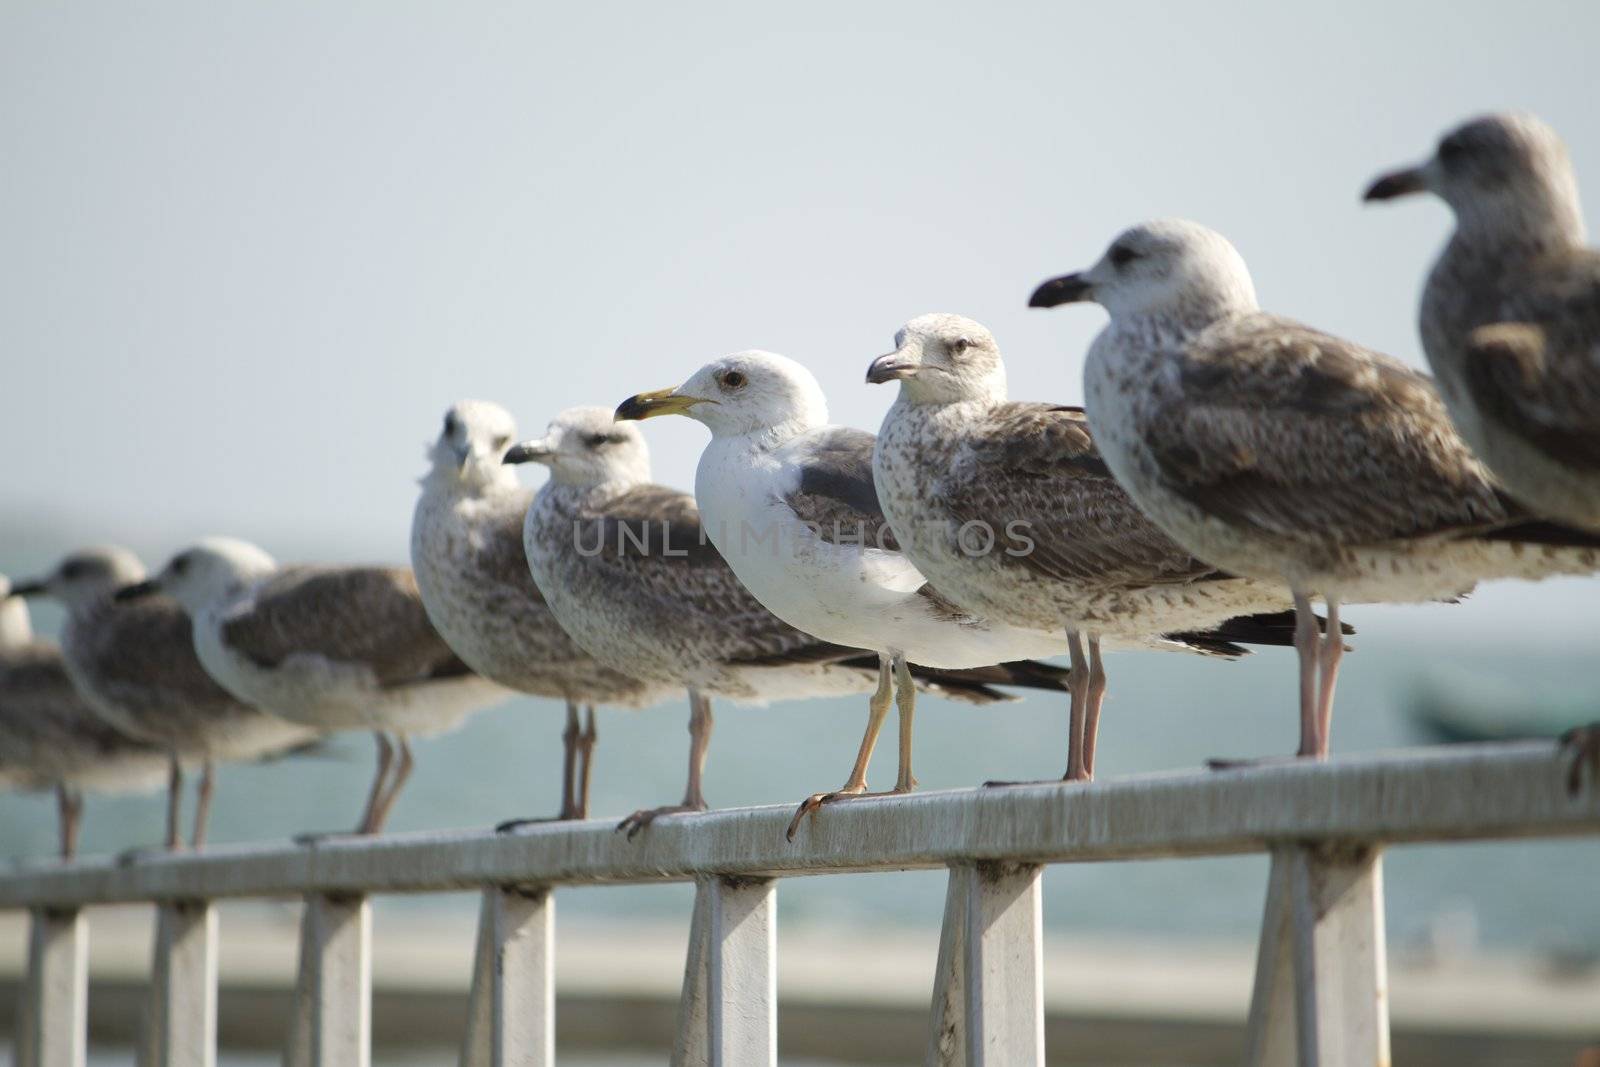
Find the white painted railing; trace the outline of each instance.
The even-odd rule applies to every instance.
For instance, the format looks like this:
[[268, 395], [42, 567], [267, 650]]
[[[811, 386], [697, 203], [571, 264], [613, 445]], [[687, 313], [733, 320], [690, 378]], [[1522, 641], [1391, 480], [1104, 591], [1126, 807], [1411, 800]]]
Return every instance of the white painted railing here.
[[517, 834], [433, 833], [325, 840], [309, 846], [233, 847], [143, 860], [129, 867], [94, 860], [0, 876], [0, 906], [32, 910], [32, 936], [16, 1041], [19, 1067], [81, 1067], [85, 1058], [87, 924], [81, 909], [100, 904], [153, 901], [159, 909], [142, 1063], [154, 1067], [213, 1067], [216, 1060], [216, 899], [294, 894], [305, 897], [299, 977], [284, 1062], [291, 1067], [367, 1067], [370, 1055], [371, 894], [480, 889], [483, 897], [463, 1065], [546, 1067], [554, 1063], [554, 899], [556, 891], [597, 883], [695, 881], [697, 888], [673, 1064], [770, 1067], [776, 1063], [776, 888], [787, 875], [947, 867], [950, 874], [926, 1055], [928, 1064], [1021, 1067], [1044, 1064], [1040, 876], [1043, 864], [1271, 852], [1272, 861], [1245, 1060], [1253, 1064], [1364, 1065], [1388, 1063], [1388, 1031], [1381, 867], [1382, 847], [1399, 843], [1600, 833], [1600, 787], [1569, 794], [1567, 759], [1547, 742], [1446, 748], [1219, 772], [1136, 777], [1082, 786], [1053, 785], [931, 793], [827, 807], [791, 844], [783, 836], [792, 808], [764, 807], [661, 820], [632, 842], [604, 822], [536, 826]]

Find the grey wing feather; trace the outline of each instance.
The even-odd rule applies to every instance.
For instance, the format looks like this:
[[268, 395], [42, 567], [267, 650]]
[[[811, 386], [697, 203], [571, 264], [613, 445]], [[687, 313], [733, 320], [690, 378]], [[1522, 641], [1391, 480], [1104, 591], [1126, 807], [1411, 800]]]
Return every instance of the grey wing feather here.
[[900, 551], [879, 503], [872, 470], [874, 435], [865, 431], [843, 427], [829, 427], [809, 435], [800, 443], [800, 477], [798, 486], [784, 498], [787, 506], [825, 542], [862, 544], [891, 551]]
[[59, 762], [73, 756], [145, 748], [100, 721], [73, 686], [58, 648], [43, 641], [6, 653], [0, 657], [0, 730], [4, 734], [6, 752], [0, 753], [0, 761], [9, 765], [13, 758], [21, 757], [41, 762]]
[[957, 518], [965, 522], [984, 522], [994, 531], [997, 544], [1017, 546], [1018, 553], [999, 557], [1058, 581], [1092, 580], [1098, 584], [1142, 585], [1188, 582], [1212, 574], [1214, 569], [1187, 554], [1149, 521], [1114, 480], [1097, 451], [1085, 415], [1080, 408], [1036, 403], [1010, 402], [992, 409], [972, 430], [964, 455], [958, 455], [951, 475], [937, 479], [934, 486]]
[[605, 569], [608, 580], [627, 584], [629, 597], [649, 600], [663, 618], [680, 621], [685, 628], [713, 634], [721, 657], [725, 662], [776, 665], [796, 656], [796, 662], [816, 662], [818, 657], [832, 660], [843, 652], [783, 623], [750, 594], [705, 535], [693, 496], [655, 484], [635, 487], [606, 500], [601, 509], [580, 517], [575, 535], [580, 552], [592, 553], [592, 563]]
[[100, 607], [81, 627], [75, 627], [81, 651], [74, 653], [89, 666], [103, 696], [115, 704], [135, 711], [204, 716], [226, 713], [256, 714], [221, 688], [203, 668], [194, 650], [191, 620], [176, 602], [162, 595], [127, 602], [110, 602]]
[[1478, 409], [1495, 422], [1570, 467], [1600, 471], [1600, 253], [1585, 249], [1536, 264], [1529, 271], [1509, 273], [1503, 282], [1505, 289], [1496, 302], [1495, 321], [1472, 331], [1465, 340], [1462, 353], [1466, 384]]
[[1198, 339], [1186, 354], [1179, 392], [1144, 427], [1149, 455], [1167, 487], [1210, 515], [1293, 542], [1361, 544], [1474, 531], [1506, 519], [1506, 500], [1456, 434], [1430, 378], [1378, 353], [1287, 320], [1264, 315], [1245, 322], [1232, 322]]
[[295, 653], [315, 654], [335, 661], [366, 664], [382, 686], [395, 686], [430, 679], [471, 673], [439, 637], [428, 620], [410, 568], [386, 567], [291, 567], [271, 576], [257, 587], [252, 605], [222, 623], [225, 642], [263, 667], [275, 667]]

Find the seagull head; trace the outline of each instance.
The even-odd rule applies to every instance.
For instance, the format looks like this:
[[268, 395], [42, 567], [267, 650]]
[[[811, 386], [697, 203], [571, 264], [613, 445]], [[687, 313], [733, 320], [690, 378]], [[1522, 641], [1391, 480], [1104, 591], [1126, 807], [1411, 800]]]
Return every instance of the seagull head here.
[[515, 476], [502, 462], [506, 452], [516, 440], [516, 425], [510, 413], [498, 404], [477, 400], [463, 400], [455, 403], [445, 413], [440, 434], [428, 449], [432, 477], [473, 486], [515, 483]]
[[136, 555], [129, 550], [118, 546], [95, 546], [76, 551], [61, 560], [51, 572], [37, 578], [13, 583], [10, 588], [10, 596], [51, 596], [64, 603], [69, 611], [105, 600], [122, 588], [145, 579], [145, 568]]
[[626, 400], [615, 410], [618, 421], [639, 420], [665, 414], [681, 414], [707, 425], [715, 438], [759, 434], [784, 439], [827, 424], [828, 414], [825, 396], [812, 373], [796, 361], [773, 353], [753, 350], [733, 354], [706, 364], [676, 388], [638, 394]]
[[277, 570], [277, 562], [258, 546], [238, 539], [223, 537], [209, 537], [174, 555], [158, 573], [150, 579], [121, 589], [116, 595], [118, 600], [134, 600], [158, 593], [172, 596], [191, 615], [230, 598], [245, 588]]
[[1002, 402], [1007, 392], [1006, 374], [998, 346], [989, 330], [973, 320], [954, 314], [926, 314], [910, 320], [895, 335], [896, 350], [876, 358], [868, 367], [866, 381], [872, 385], [900, 381], [902, 395], [915, 404], [946, 404], [977, 400]]
[[601, 407], [577, 407], [562, 412], [550, 423], [546, 436], [514, 445], [504, 456], [504, 464], [540, 463], [550, 468], [552, 481], [560, 484], [587, 487], [609, 484], [633, 485], [648, 482], [650, 478], [650, 460], [647, 444], [636, 426], [614, 422], [612, 412]]
[[1099, 260], [1087, 270], [1050, 279], [1036, 288], [1028, 305], [1046, 308], [1068, 303], [1093, 301], [1105, 307], [1114, 321], [1129, 318], [1160, 318], [1198, 327], [1230, 314], [1255, 310], [1258, 305], [1249, 271], [1236, 249], [1220, 234], [1195, 222], [1163, 218], [1135, 226], [1120, 233]]
[[1530, 114], [1502, 113], [1477, 117], [1448, 132], [1439, 142], [1432, 156], [1423, 162], [1386, 173], [1370, 184], [1363, 198], [1368, 201], [1385, 200], [1429, 191], [1447, 202], [1463, 229], [1496, 233], [1571, 236], [1581, 244], [1583, 233], [1576, 178], [1565, 143], [1551, 127]]

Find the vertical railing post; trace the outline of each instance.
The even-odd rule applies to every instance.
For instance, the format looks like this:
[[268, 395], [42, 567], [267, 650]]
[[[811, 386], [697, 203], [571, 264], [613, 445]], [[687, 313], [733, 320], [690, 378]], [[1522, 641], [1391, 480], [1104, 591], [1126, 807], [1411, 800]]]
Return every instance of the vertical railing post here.
[[286, 1067], [369, 1067], [371, 1038], [371, 911], [365, 895], [336, 896], [315, 894], [307, 896], [301, 930], [299, 973], [295, 993], [289, 1042], [284, 1061]]
[[483, 893], [469, 1009], [468, 1026], [461, 1059], [462, 1067], [554, 1067], [554, 897], [548, 888], [492, 887]]
[[1377, 848], [1318, 849], [1306, 846], [1284, 846], [1273, 851], [1247, 1038], [1246, 1063], [1256, 1067], [1296, 1064], [1300, 1067], [1350, 1067], [1390, 1062], [1381, 858]]
[[932, 1005], [932, 1027], [926, 1061], [932, 1067], [1044, 1067], [1040, 867], [1036, 865], [978, 864], [951, 867]]
[[776, 1067], [776, 881], [765, 879], [739, 879], [712, 877], [698, 881], [672, 1067]]
[[140, 1059], [141, 1067], [216, 1067], [217, 979], [217, 919], [214, 906], [205, 900], [159, 903], [154, 941], [151, 988]]
[[26, 979], [18, 1007], [16, 1067], [85, 1067], [87, 1050], [87, 922], [78, 909], [36, 908], [31, 915]]

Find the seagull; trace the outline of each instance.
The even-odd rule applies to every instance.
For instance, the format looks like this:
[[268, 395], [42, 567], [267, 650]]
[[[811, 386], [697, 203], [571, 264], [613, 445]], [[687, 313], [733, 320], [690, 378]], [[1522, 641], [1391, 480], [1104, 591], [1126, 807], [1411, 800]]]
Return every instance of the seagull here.
[[0, 574], [0, 786], [29, 791], [53, 790], [57, 799], [61, 858], [69, 862], [76, 854], [84, 791], [109, 792], [149, 791], [159, 787], [167, 777], [167, 760], [161, 749], [126, 737], [103, 722], [73, 686], [57, 644], [34, 637], [24, 599], [12, 596], [8, 579]]
[[[1510, 499], [1457, 435], [1430, 378], [1382, 354], [1260, 310], [1245, 261], [1224, 237], [1193, 222], [1160, 219], [1122, 232], [1092, 269], [1044, 282], [1029, 300], [1037, 308], [1092, 299], [1106, 308], [1111, 320], [1089, 348], [1085, 371], [1087, 413], [1106, 465], [1143, 511], [1192, 554], [1232, 573], [1287, 585], [1299, 619], [1296, 644], [1300, 657], [1300, 757], [1326, 758], [1336, 675], [1343, 651], [1337, 624], [1341, 602], [1411, 603], [1458, 597], [1485, 579], [1591, 573], [1600, 566], [1600, 538], [1538, 520]], [[1319, 641], [1310, 599], [1320, 596], [1327, 605], [1327, 635]]]
[[241, 701], [320, 732], [367, 730], [375, 734], [379, 766], [356, 834], [379, 834], [414, 766], [409, 738], [450, 731], [469, 714], [506, 698], [507, 690], [474, 674], [446, 645], [429, 623], [410, 568], [376, 566], [281, 566], [261, 548], [238, 539], [212, 536], [175, 555], [156, 577], [120, 592], [118, 599], [135, 601], [156, 592], [172, 595], [191, 617], [194, 650], [211, 677]]
[[868, 383], [899, 382], [899, 395], [883, 421], [872, 458], [878, 498], [906, 553], [943, 595], [973, 613], [1051, 635], [1052, 651], [1070, 651], [1074, 682], [1066, 780], [1092, 780], [1099, 715], [1106, 686], [1101, 647], [1174, 650], [1233, 657], [1246, 651], [1234, 642], [1289, 645], [1295, 628], [1290, 597], [1278, 583], [1235, 577], [1191, 556], [1142, 514], [1111, 476], [1100, 456], [1081, 407], [1008, 401], [1005, 368], [995, 339], [983, 325], [957, 314], [929, 314], [911, 320], [895, 335], [896, 350], [871, 362]]
[[1456, 215], [1456, 232], [1431, 270], [1421, 302], [1421, 333], [1426, 355], [1459, 433], [1511, 494], [1534, 512], [1567, 523], [1600, 530], [1600, 252], [1587, 247], [1576, 177], [1565, 146], [1552, 128], [1529, 115], [1499, 114], [1474, 119], [1448, 133], [1426, 163], [1387, 174], [1369, 186], [1365, 199], [1382, 200], [1427, 191], [1442, 197]]
[[[888, 690], [889, 681], [877, 658], [812, 637], [775, 617], [744, 587], [704, 533], [693, 495], [651, 483], [649, 452], [636, 425], [614, 422], [611, 410], [583, 406], [559, 414], [544, 437], [514, 446], [505, 455], [506, 464], [537, 462], [550, 468], [550, 477], [535, 495], [523, 528], [529, 568], [549, 606], [568, 633], [600, 662], [651, 682], [685, 687], [689, 695], [691, 747], [687, 785], [682, 803], [637, 811], [618, 824], [632, 838], [660, 816], [706, 810], [701, 778], [712, 729], [712, 696], [721, 696], [742, 704]], [[912, 671], [913, 676], [947, 694], [983, 704], [1004, 698], [986, 684], [999, 679], [993, 671]]]
[[1067, 672], [1041, 663], [1013, 662], [1061, 651], [1055, 633], [1009, 626], [961, 609], [934, 588], [901, 549], [878, 504], [872, 473], [873, 434], [829, 423], [825, 397], [813, 374], [795, 361], [772, 353], [748, 350], [708, 363], [675, 389], [639, 394], [623, 402], [614, 416], [621, 421], [678, 413], [706, 425], [712, 436], [698, 463], [694, 494], [711, 541], [745, 587], [777, 618], [817, 639], [877, 653], [882, 686], [869, 701], [868, 727], [849, 777], [841, 789], [813, 794], [800, 805], [788, 833], [791, 840], [803, 817], [827, 803], [875, 794], [867, 792], [866, 770], [889, 707], [892, 674], [900, 716], [900, 762], [893, 794], [909, 793], [915, 785], [910, 756], [915, 690], [908, 667], [953, 668], [999, 667], [1011, 671], [1014, 684], [1057, 690], [1065, 688]]
[[160, 747], [168, 755], [169, 779], [165, 846], [172, 851], [182, 846], [179, 825], [184, 767], [201, 765], [191, 846], [200, 849], [206, 839], [217, 761], [248, 761], [291, 752], [315, 738], [315, 734], [241, 703], [211, 679], [194, 654], [188, 619], [179, 605], [168, 597], [153, 597], [134, 604], [115, 601], [114, 594], [145, 579], [145, 567], [131, 551], [117, 546], [99, 546], [73, 552], [45, 577], [13, 585], [13, 595], [49, 595], [64, 603], [68, 615], [60, 636], [65, 667], [77, 691], [106, 724], [127, 737]]
[[[440, 435], [428, 450], [430, 465], [414, 512], [411, 540], [412, 565], [428, 618], [457, 655], [478, 674], [516, 691], [566, 701], [562, 800], [557, 820], [581, 819], [587, 816], [592, 755], [596, 737], [594, 704], [609, 704], [637, 708], [662, 701], [672, 689], [603, 666], [567, 636], [534, 583], [523, 547], [522, 526], [533, 495], [501, 460], [516, 437], [515, 421], [505, 409], [487, 401], [463, 400], [447, 410]], [[580, 729], [579, 705], [586, 705]]]

